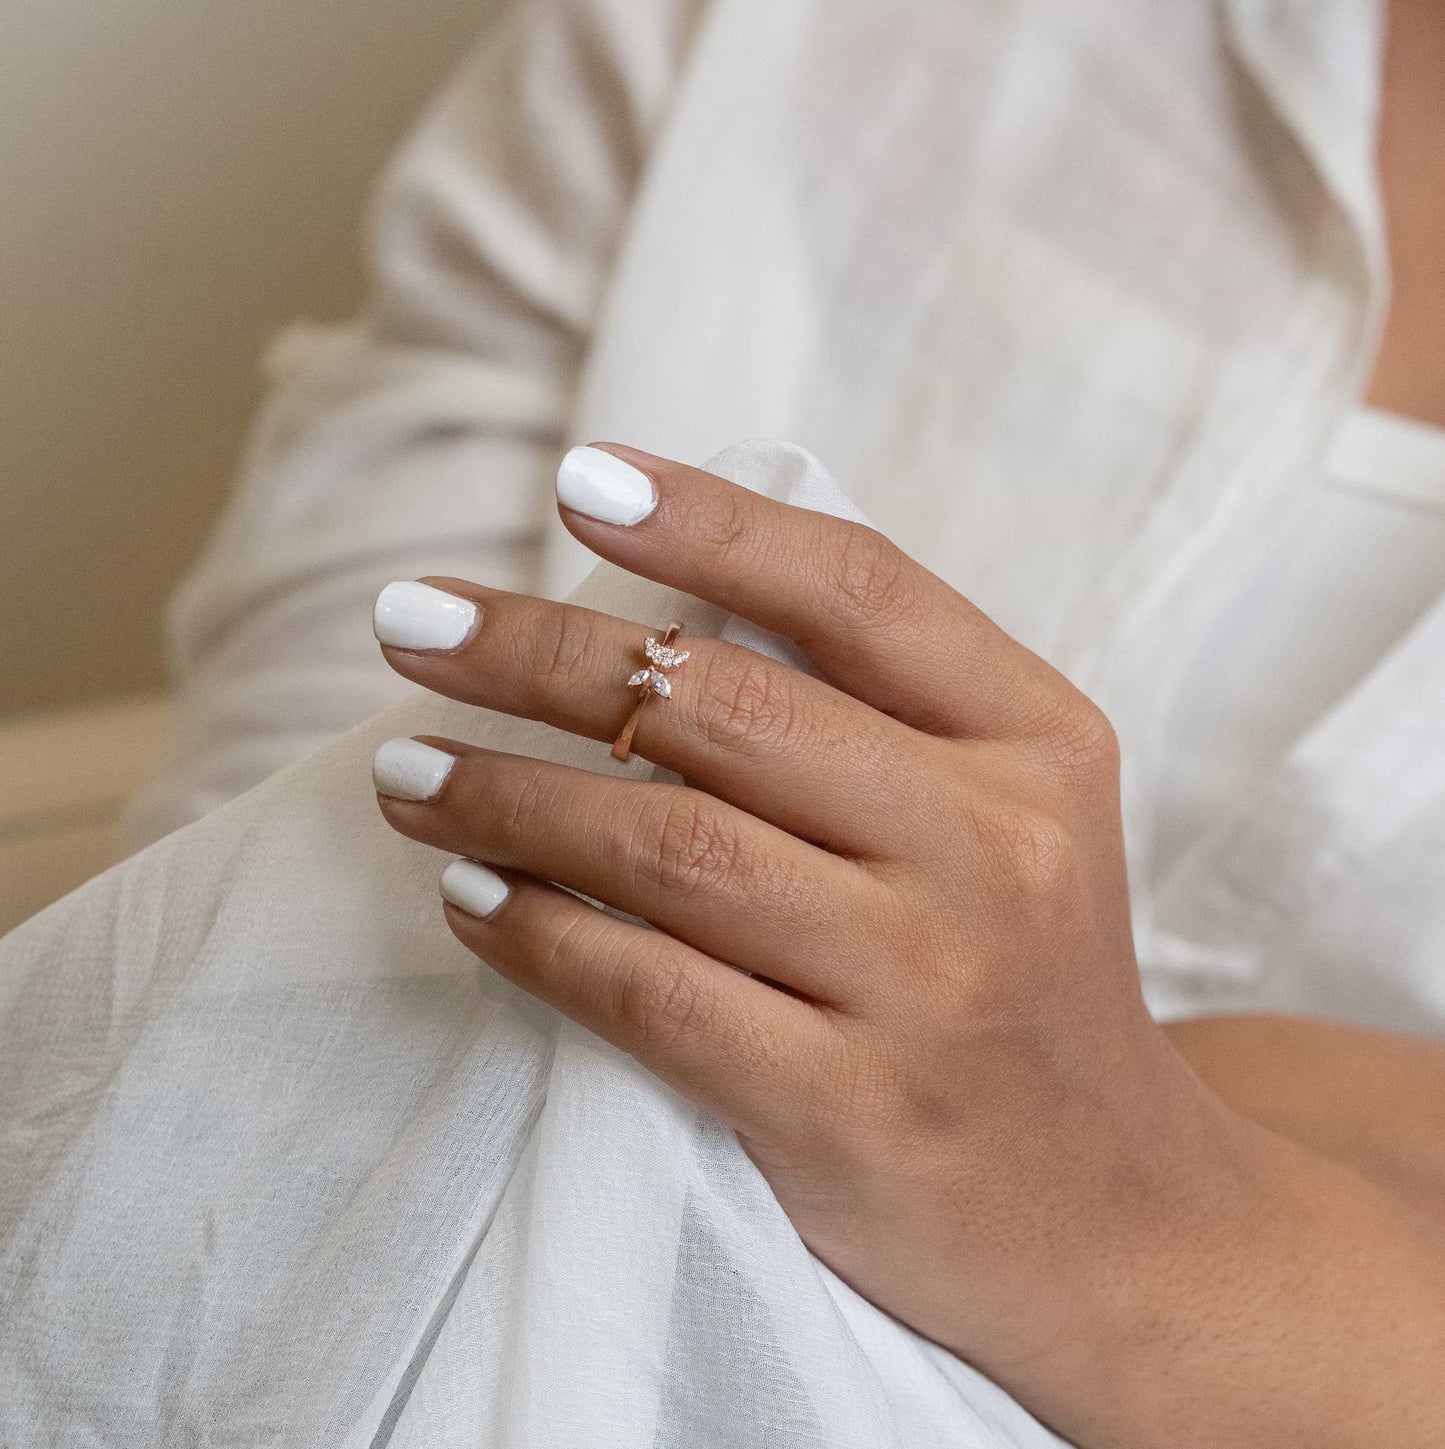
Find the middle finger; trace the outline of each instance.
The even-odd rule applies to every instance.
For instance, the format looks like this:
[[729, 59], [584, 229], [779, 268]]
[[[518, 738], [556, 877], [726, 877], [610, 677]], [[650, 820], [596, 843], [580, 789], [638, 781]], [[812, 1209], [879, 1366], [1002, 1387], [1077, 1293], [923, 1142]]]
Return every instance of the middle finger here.
[[[693, 656], [671, 672], [672, 697], [655, 697], [643, 708], [633, 742], [633, 751], [747, 811], [813, 843], [850, 855], [888, 854], [890, 827], [901, 813], [886, 809], [899, 792], [901, 754], [927, 751], [935, 742], [836, 689], [740, 645], [683, 636], [676, 645]], [[615, 738], [637, 700], [626, 679], [644, 664], [643, 639], [662, 632], [576, 606], [545, 601], [453, 579], [389, 586], [377, 601], [377, 633], [387, 660], [399, 673], [434, 692], [607, 742]], [[416, 608], [451, 620], [454, 634], [430, 636], [413, 625]], [[404, 634], [394, 625], [389, 597], [407, 602], [410, 628]], [[433, 636], [453, 647], [419, 648]]]

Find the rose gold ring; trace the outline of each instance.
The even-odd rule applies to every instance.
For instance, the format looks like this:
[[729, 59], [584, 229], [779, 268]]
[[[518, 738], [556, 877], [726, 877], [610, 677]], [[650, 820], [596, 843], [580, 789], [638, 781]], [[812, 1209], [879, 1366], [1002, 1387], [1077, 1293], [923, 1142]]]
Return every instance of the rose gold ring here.
[[612, 757], [622, 762], [628, 761], [631, 754], [631, 743], [643, 709], [654, 695], [666, 700], [671, 698], [671, 682], [667, 674], [690, 657], [690, 650], [677, 651], [672, 647], [682, 628], [682, 624], [674, 619], [669, 625], [661, 640], [651, 637], [646, 639], [642, 650], [649, 664], [631, 675], [626, 684], [638, 689], [638, 698], [612, 747]]

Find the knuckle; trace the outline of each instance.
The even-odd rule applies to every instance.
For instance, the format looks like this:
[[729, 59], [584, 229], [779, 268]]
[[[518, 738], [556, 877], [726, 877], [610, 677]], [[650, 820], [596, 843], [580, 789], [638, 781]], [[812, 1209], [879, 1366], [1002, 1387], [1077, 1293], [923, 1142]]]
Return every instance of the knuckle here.
[[1072, 716], [1072, 728], [1068, 736], [1068, 743], [1076, 756], [1094, 767], [1102, 767], [1111, 773], [1117, 773], [1120, 757], [1120, 747], [1117, 734], [1104, 711], [1087, 698], [1082, 698], [1082, 708]]
[[905, 591], [902, 586], [907, 561], [901, 550], [875, 530], [858, 525], [850, 525], [844, 531], [842, 542], [835, 552], [829, 583], [838, 610], [853, 621], [891, 620], [905, 609]]
[[699, 698], [703, 732], [710, 743], [728, 748], [777, 745], [793, 735], [798, 716], [795, 695], [782, 670], [747, 650], [715, 652], [710, 656]]
[[721, 490], [711, 507], [691, 522], [698, 543], [707, 551], [734, 559], [741, 553], [750, 554], [756, 546], [757, 529], [753, 496], [741, 489]]
[[1061, 699], [1043, 711], [1034, 740], [1034, 748], [1047, 769], [1071, 783], [1080, 784], [1117, 779], [1120, 755], [1118, 738], [1106, 714], [1086, 696], [1070, 687]]
[[665, 804], [651, 831], [651, 839], [639, 852], [642, 871], [654, 886], [672, 895], [686, 897], [718, 891], [735, 882], [742, 872], [743, 852], [736, 829], [724, 821], [719, 811], [702, 797], [682, 793]]
[[589, 910], [572, 914], [554, 932], [539, 943], [540, 971], [542, 979], [560, 983], [573, 983], [582, 968], [596, 969], [598, 953], [603, 950], [608, 922], [599, 912]]
[[1046, 904], [1072, 889], [1077, 877], [1078, 861], [1075, 841], [1063, 823], [1052, 814], [1025, 806], [1009, 806], [989, 813], [980, 820], [982, 841], [996, 876], [1014, 900], [1027, 904]]
[[[893, 1182], [918, 1169], [921, 1160], [936, 1159], [937, 1144], [958, 1138], [960, 1110], [956, 1076], [950, 1072], [939, 1072], [937, 1057], [927, 1062], [912, 1060], [893, 1046], [878, 1044], [853, 1053], [847, 1077], [851, 1090], [846, 1111], [845, 1128], [853, 1153], [861, 1157], [866, 1167], [884, 1171]], [[920, 1034], [921, 1055], [934, 1052], [938, 1045], [933, 1036]]]
[[504, 795], [499, 792], [493, 797], [499, 806], [497, 822], [503, 841], [509, 843], [531, 838], [539, 822], [544, 822], [550, 814], [550, 804], [548, 798], [548, 772], [541, 768], [534, 766], [517, 772], [510, 790]]
[[899, 1108], [906, 1092], [906, 1079], [896, 1055], [877, 1039], [870, 1038], [857, 1046], [845, 1056], [847, 1091], [844, 1098], [853, 1130], [865, 1138], [875, 1134], [885, 1140], [892, 1136], [899, 1124]]
[[646, 1049], [664, 1050], [684, 1038], [706, 1032], [708, 1014], [707, 997], [696, 975], [680, 961], [670, 960], [662, 953], [646, 953], [617, 968], [614, 979], [615, 1012], [630, 1034]]
[[596, 629], [590, 615], [584, 610], [563, 606], [544, 609], [542, 625], [531, 632], [530, 645], [531, 657], [526, 663], [527, 675], [537, 678], [547, 688], [554, 689], [576, 677], [579, 670], [585, 667], [596, 649]]

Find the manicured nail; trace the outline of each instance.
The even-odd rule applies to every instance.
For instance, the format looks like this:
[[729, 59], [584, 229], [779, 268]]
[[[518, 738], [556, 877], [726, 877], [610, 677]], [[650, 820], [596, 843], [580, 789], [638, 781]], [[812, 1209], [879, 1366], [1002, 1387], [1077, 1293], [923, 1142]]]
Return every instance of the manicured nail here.
[[646, 474], [612, 454], [593, 447], [580, 446], [572, 448], [564, 457], [558, 471], [556, 486], [558, 500], [563, 506], [597, 520], [624, 525], [637, 524], [655, 509], [657, 498], [652, 481]]
[[457, 757], [412, 738], [397, 738], [384, 743], [375, 753], [372, 772], [374, 785], [378, 793], [406, 801], [424, 801], [433, 799], [440, 791]]
[[419, 582], [403, 581], [388, 584], [379, 594], [374, 607], [373, 627], [376, 638], [384, 645], [410, 650], [449, 650], [457, 648], [469, 638], [480, 616], [477, 606], [470, 601]]
[[497, 874], [479, 863], [465, 859], [458, 859], [449, 864], [443, 872], [440, 881], [440, 891], [444, 900], [473, 916], [484, 920], [494, 914], [505, 901], [509, 893], [509, 887]]

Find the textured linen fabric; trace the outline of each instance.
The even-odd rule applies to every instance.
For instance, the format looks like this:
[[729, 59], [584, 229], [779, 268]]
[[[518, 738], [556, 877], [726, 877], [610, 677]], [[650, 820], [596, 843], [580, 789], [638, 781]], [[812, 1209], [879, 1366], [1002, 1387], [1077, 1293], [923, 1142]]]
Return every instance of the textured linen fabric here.
[[[652, 767], [612, 762], [605, 745], [420, 694], [77, 891], [0, 942], [0, 1105], [6, 1125], [0, 1181], [0, 1442], [22, 1446], [382, 1445], [419, 1449], [661, 1449], [665, 1446], [1041, 1449], [1058, 1441], [979, 1374], [859, 1299], [810, 1257], [731, 1133], [620, 1054], [477, 966], [444, 925], [437, 890], [440, 854], [399, 837], [378, 816], [368, 781], [373, 748], [397, 734], [432, 733], [641, 777]], [[798, 663], [793, 647], [677, 594], [600, 564], [576, 598], [653, 627], [670, 616]], [[823, 470], [801, 449], [756, 442], [714, 460], [724, 475], [804, 504], [857, 517]]]
[[1222, 806], [1246, 794], [1257, 780], [1267, 779], [1297, 736], [1347, 695], [1438, 600], [1445, 585], [1445, 430], [1364, 407], [1347, 416], [1331, 440], [1313, 486], [1297, 493], [1291, 512], [1268, 546], [1240, 567], [1233, 598], [1203, 638], [1174, 700], [1166, 735], [1169, 757], [1158, 787], [1156, 868], [1162, 876], [1205, 831]]

